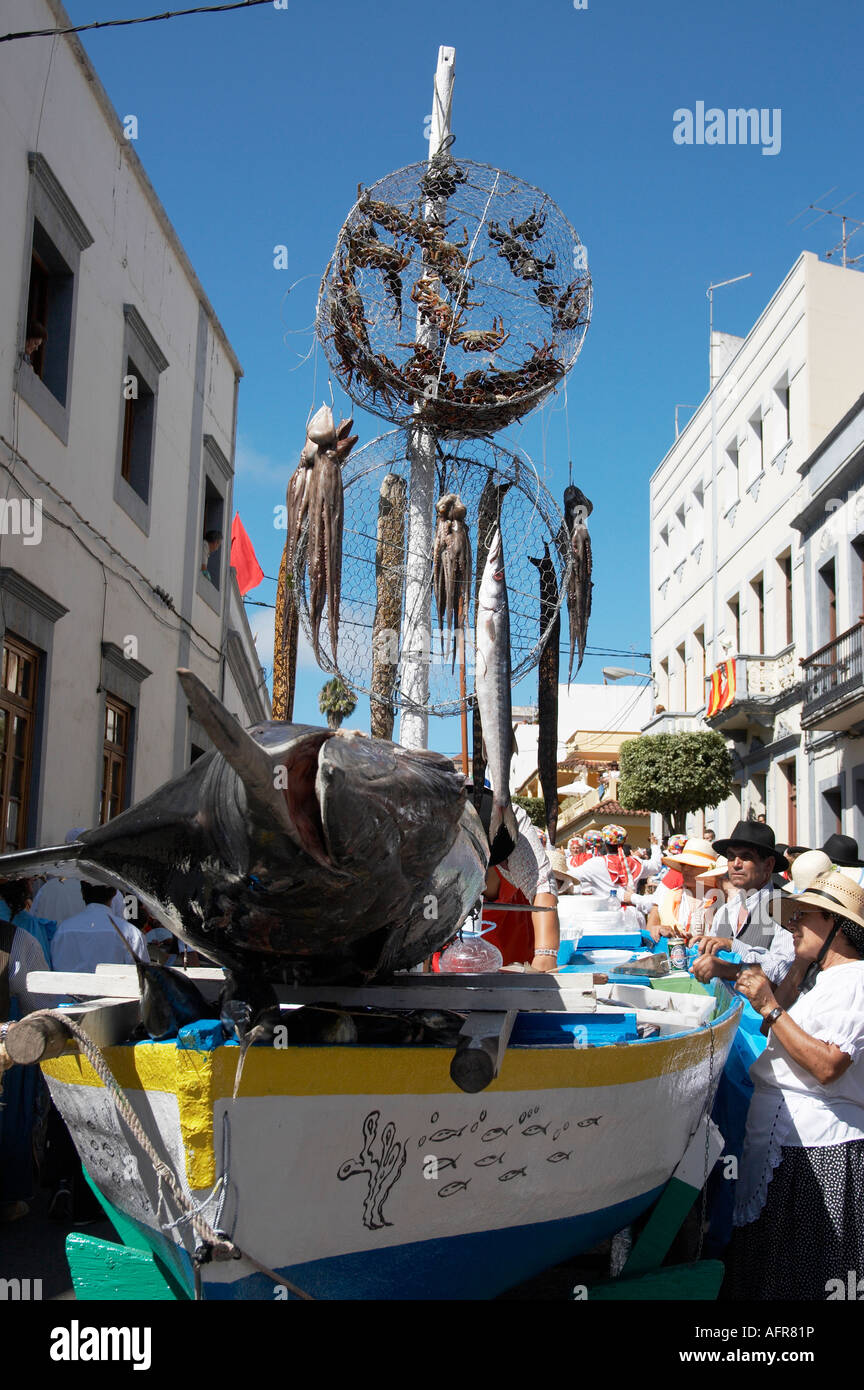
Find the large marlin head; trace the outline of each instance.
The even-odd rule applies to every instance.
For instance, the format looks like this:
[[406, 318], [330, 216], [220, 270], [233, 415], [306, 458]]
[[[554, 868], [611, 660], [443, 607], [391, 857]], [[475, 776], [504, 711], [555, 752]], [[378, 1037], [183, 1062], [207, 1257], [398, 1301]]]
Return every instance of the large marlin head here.
[[[109, 822], [83, 834], [74, 845], [0, 856], [0, 874], [18, 876], [49, 867], [114, 885], [135, 894], [172, 932], [224, 965], [267, 980], [301, 975], [308, 979], [369, 978], [382, 969], [409, 968], [427, 953], [430, 920], [438, 947], [453, 935], [481, 891], [485, 864], [476, 864], [436, 918], [425, 899], [438, 868], [465, 833], [463, 781], [448, 760], [434, 753], [411, 753], [392, 744], [308, 726], [266, 722], [245, 731], [193, 673], [178, 672], [189, 704], [215, 746], [179, 776]], [[413, 919], [423, 920], [426, 930], [411, 931]], [[393, 933], [405, 944], [394, 956]]]

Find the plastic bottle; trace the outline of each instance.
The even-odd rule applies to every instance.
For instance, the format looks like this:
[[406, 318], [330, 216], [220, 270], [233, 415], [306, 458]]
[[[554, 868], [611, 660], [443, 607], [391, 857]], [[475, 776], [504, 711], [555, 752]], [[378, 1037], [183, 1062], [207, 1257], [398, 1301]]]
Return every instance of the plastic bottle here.
[[619, 905], [617, 893], [617, 890], [613, 888], [609, 893], [608, 910], [617, 912]]
[[[503, 964], [503, 956], [494, 944], [483, 939], [485, 932], [478, 929], [474, 919], [469, 917], [461, 930], [460, 935], [442, 954], [439, 961], [439, 973], [471, 974], [492, 973], [500, 970]], [[495, 926], [489, 926], [485, 930], [490, 932]]]

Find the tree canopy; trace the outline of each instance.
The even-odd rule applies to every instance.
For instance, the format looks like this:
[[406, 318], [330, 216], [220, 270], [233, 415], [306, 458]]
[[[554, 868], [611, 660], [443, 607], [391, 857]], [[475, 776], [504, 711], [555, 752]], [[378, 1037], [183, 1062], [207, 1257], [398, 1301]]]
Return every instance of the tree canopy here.
[[545, 801], [543, 798], [523, 796], [513, 796], [512, 800], [515, 805], [519, 805], [526, 813], [534, 826], [545, 831], [546, 827]]
[[733, 777], [731, 758], [723, 737], [717, 732], [644, 735], [623, 744], [619, 756], [620, 777], [617, 798], [624, 809], [659, 812], [668, 820], [674, 833], [684, 833], [686, 814], [718, 805], [731, 792]]

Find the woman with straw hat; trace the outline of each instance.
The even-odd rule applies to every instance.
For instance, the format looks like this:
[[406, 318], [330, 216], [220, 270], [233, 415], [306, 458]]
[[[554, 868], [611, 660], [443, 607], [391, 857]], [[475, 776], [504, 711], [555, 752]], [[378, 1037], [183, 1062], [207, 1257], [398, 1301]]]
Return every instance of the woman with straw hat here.
[[681, 935], [689, 937], [701, 934], [705, 928], [704, 891], [698, 880], [699, 872], [713, 867], [718, 856], [708, 840], [691, 838], [687, 840], [680, 852], [664, 856], [662, 863], [677, 870], [682, 875], [682, 886], [666, 891], [651, 908], [648, 915], [647, 926], [654, 940], [659, 940], [660, 936]]
[[782, 984], [775, 990], [760, 966], [741, 966], [736, 985], [761, 1015], [768, 1045], [749, 1071], [755, 1087], [749, 1110], [734, 1215], [736, 1230], [727, 1255], [726, 1296], [738, 1299], [823, 1299], [844, 1296], [848, 1270], [864, 1271], [864, 891], [835, 869], [818, 876], [804, 892], [779, 892], [774, 909], [794, 940], [794, 962]]

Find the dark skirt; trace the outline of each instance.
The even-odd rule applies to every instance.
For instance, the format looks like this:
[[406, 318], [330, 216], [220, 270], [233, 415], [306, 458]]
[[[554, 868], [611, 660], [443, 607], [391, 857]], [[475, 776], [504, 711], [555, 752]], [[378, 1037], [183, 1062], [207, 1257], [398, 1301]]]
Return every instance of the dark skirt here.
[[829, 1147], [782, 1147], [782, 1160], [772, 1175], [765, 1204], [757, 1220], [735, 1230], [726, 1254], [726, 1275], [720, 1298], [738, 1300], [826, 1300], [828, 1280], [840, 1279], [845, 1289], [849, 1270], [864, 1272], [864, 1138]]

